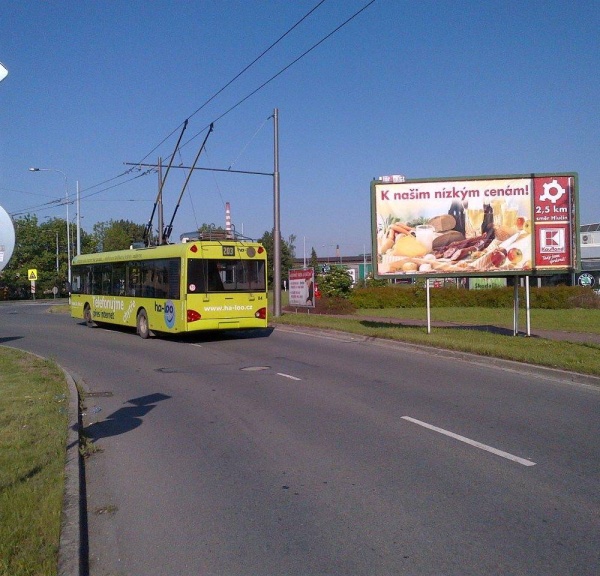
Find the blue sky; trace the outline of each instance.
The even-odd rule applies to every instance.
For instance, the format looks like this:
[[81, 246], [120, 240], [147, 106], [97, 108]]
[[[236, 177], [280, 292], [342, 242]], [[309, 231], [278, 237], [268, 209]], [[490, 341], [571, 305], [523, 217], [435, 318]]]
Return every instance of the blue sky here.
[[[296, 255], [314, 247], [319, 256], [333, 255], [338, 244], [343, 255], [357, 255], [371, 248], [369, 183], [374, 176], [397, 173], [416, 178], [578, 171], [581, 222], [600, 222], [600, 0], [495, 1], [427, 1], [377, 0], [315, 49], [226, 115], [222, 115], [368, 4], [370, 0], [325, 0], [311, 15], [231, 85], [195, 114], [199, 108], [315, 6], [320, 0], [76, 1], [49, 2], [5, 0], [0, 7], [0, 60], [10, 72], [0, 86], [0, 205], [11, 214], [28, 212], [39, 217], [66, 217], [66, 206], [42, 205], [65, 197], [64, 179], [60, 172], [30, 173], [28, 167], [52, 168], [66, 174], [70, 197], [74, 198], [76, 181], [80, 184], [82, 227], [90, 232], [95, 222], [122, 218], [146, 224], [159, 188], [157, 175], [128, 170], [127, 162], [154, 162], [171, 156], [184, 119], [190, 118], [176, 162], [191, 165], [211, 121], [216, 121], [198, 166], [273, 172], [273, 109], [279, 109], [282, 236], [296, 235]], [[224, 224], [224, 203], [230, 201], [235, 228], [254, 238], [273, 227], [273, 182], [271, 177], [198, 172], [193, 175], [175, 220], [172, 240], [204, 223]], [[164, 186], [165, 219], [170, 220], [185, 178], [184, 170], [172, 170]]]

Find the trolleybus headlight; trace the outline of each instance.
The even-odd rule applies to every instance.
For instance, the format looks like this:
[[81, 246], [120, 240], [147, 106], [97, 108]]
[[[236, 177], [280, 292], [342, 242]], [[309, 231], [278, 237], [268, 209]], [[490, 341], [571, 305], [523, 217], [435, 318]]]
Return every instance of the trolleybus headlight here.
[[187, 321], [189, 322], [193, 322], [197, 321], [201, 319], [201, 314], [196, 311], [188, 308], [187, 313]]
[[263, 307], [256, 311], [255, 316], [258, 319], [266, 319], [267, 315], [267, 309]]

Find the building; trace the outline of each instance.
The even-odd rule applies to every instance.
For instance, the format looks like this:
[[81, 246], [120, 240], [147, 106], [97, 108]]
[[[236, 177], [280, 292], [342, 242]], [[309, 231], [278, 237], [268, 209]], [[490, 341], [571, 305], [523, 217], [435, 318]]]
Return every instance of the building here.
[[[594, 278], [593, 287], [597, 289], [600, 285], [600, 223], [593, 224], [581, 225], [580, 230], [581, 264], [581, 274], [578, 275], [578, 279], [582, 277], [589, 279], [590, 276]], [[580, 279], [578, 283], [583, 283]]]

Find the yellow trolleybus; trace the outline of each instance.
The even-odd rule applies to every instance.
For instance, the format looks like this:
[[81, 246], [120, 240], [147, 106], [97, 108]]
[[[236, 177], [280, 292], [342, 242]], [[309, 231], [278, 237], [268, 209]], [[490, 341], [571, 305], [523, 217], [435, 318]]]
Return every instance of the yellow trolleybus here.
[[260, 243], [238, 239], [200, 240], [184, 243], [76, 256], [72, 261], [71, 312], [72, 317], [84, 320], [89, 327], [102, 322], [135, 328], [142, 338], [147, 338], [155, 333], [182, 333], [206, 330], [237, 329], [258, 329], [267, 327], [267, 306], [266, 251]]

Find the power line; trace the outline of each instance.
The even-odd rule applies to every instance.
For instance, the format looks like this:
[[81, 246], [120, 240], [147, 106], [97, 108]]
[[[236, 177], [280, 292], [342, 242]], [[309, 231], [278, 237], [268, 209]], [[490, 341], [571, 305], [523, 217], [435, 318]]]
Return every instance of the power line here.
[[[213, 124], [222, 119], [277, 78], [348, 24], [375, 2], [375, 0], [371, 0], [328, 34], [255, 89], [208, 124], [182, 145], [180, 149], [189, 144]], [[142, 166], [145, 159], [158, 149], [165, 142], [187, 121], [199, 112], [209, 103], [220, 94], [264, 56], [326, 1], [322, 0], [314, 7], [232, 79], [206, 101], [146, 155], [136, 166]], [[129, 179], [81, 197], [82, 200], [125, 184], [153, 172], [153, 169], [149, 169]], [[130, 174], [136, 168], [134, 167], [104, 181], [84, 189], [80, 192], [85, 192], [101, 186]], [[66, 204], [66, 200], [59, 199], [40, 205], [39, 209], [43, 210]], [[38, 205], [28, 209], [12, 213], [12, 215], [21, 215], [38, 208]]]
[[[221, 88], [211, 96], [186, 119], [186, 121], [192, 118], [232, 84], [261, 59], [273, 48], [280, 42], [326, 1], [322, 0], [315, 6], [290, 28], [266, 49], [249, 64], [237, 74]], [[178, 126], [145, 156], [139, 161], [142, 163], [174, 134], [182, 127], [185, 121]], [[200, 133], [204, 131], [203, 129]]]
[[[43, 211], [73, 203], [76, 201], [69, 199], [68, 201], [64, 198], [59, 198], [54, 200], [33, 206], [10, 213], [11, 216], [19, 216], [34, 211], [36, 212]], [[103, 189], [84, 196], [80, 195], [80, 199], [86, 199], [116, 187], [123, 185], [154, 171], [152, 168], [127, 180], [113, 185]], [[132, 170], [128, 170], [117, 176], [109, 179], [100, 184], [88, 188], [85, 190], [89, 190], [103, 184], [114, 180], [130, 172]]]
[[[158, 144], [149, 152], [143, 157], [137, 165], [141, 166], [144, 161], [178, 131], [188, 120], [194, 116], [225, 90], [262, 58], [305, 20], [325, 2], [325, 0], [321, 0], [299, 20], [267, 48], [249, 64], [245, 67], [221, 88], [210, 97], [185, 120], [181, 123]], [[85, 192], [122, 177], [132, 172], [136, 167], [132, 167], [118, 175], [80, 191]], [[127, 180], [118, 184], [103, 189], [86, 196], [80, 196], [84, 199], [127, 183], [132, 180]], [[147, 170], [136, 177], [143, 176], [154, 170]], [[208, 129], [208, 126], [196, 134], [194, 138], [198, 137], [204, 130]], [[24, 213], [23, 211], [16, 214]]]
[[[262, 84], [232, 106], [211, 122], [210, 124], [216, 123], [258, 92], [302, 59], [345, 26], [375, 2], [375, 0], [370, 0], [369, 2], [332, 31], [279, 71]], [[206, 130], [208, 126], [206, 126], [182, 145], [181, 148], [185, 147]]]

